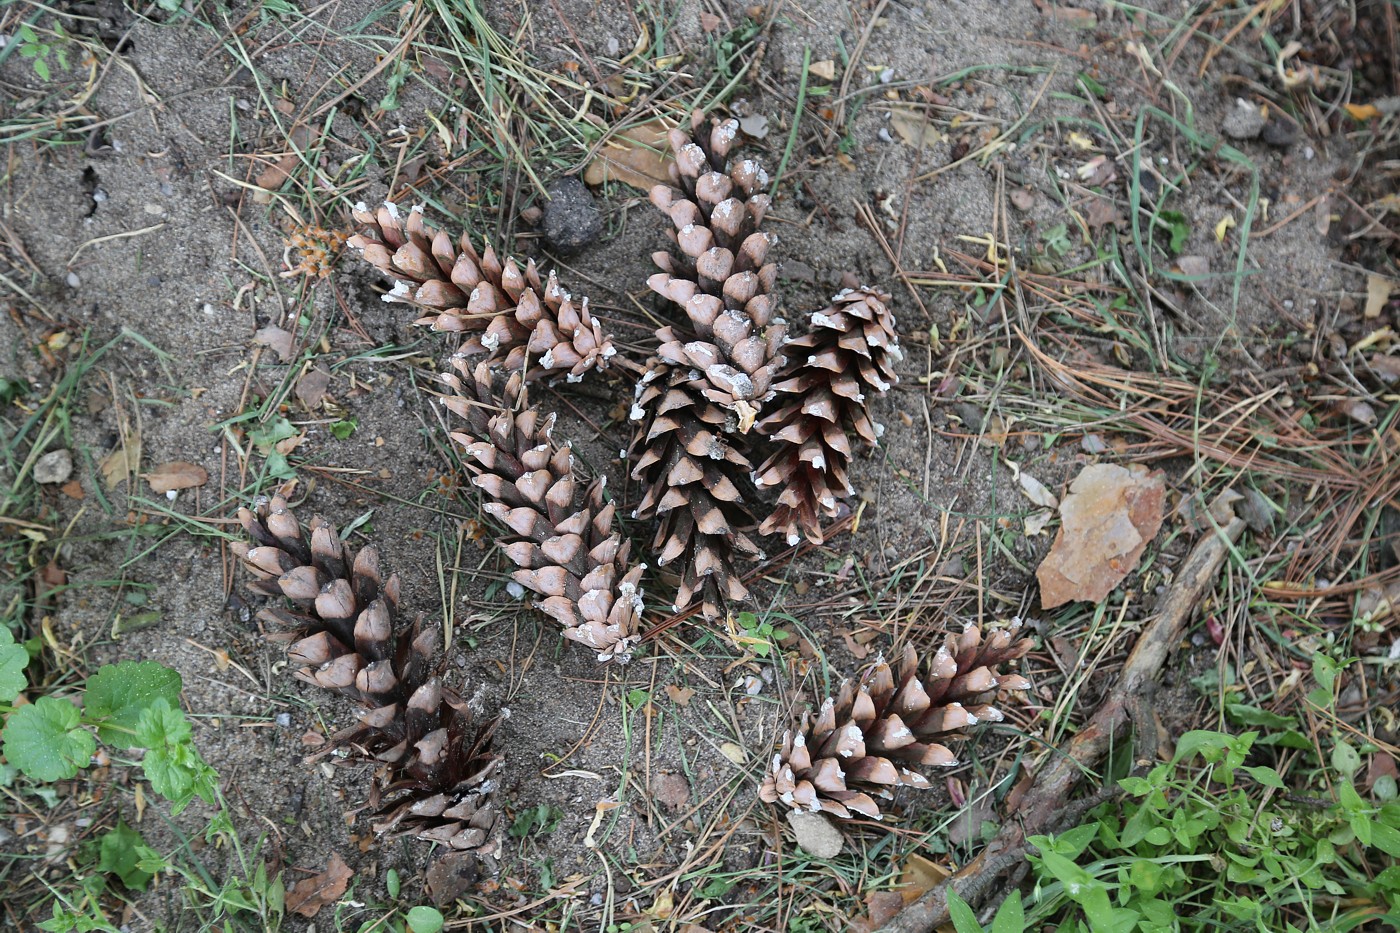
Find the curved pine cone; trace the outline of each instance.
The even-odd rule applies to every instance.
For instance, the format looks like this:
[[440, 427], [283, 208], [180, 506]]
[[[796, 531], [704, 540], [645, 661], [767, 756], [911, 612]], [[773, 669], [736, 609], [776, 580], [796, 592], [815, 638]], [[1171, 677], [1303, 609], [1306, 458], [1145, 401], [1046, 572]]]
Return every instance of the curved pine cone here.
[[375, 832], [397, 830], [447, 845], [477, 868], [493, 873], [504, 835], [504, 812], [494, 797], [495, 785], [489, 780], [502, 760], [493, 750], [493, 736], [503, 717], [470, 708], [436, 676], [439, 630], [396, 624], [400, 588], [397, 576], [382, 579], [376, 548], [367, 547], [355, 554], [319, 515], [303, 527], [281, 493], [239, 510], [239, 518], [253, 545], [236, 542], [231, 546], [255, 579], [249, 588], [264, 595], [286, 597], [293, 609], [270, 606], [259, 611], [259, 619], [275, 627], [274, 640], [293, 641], [288, 653], [302, 680], [348, 695], [359, 702], [358, 723], [331, 736], [332, 747], [349, 747], [388, 767], [384, 790], [389, 802], [380, 807], [378, 786], [371, 802], [385, 818]]
[[[644, 483], [643, 497], [632, 517], [658, 520], [652, 547], [659, 565], [677, 563], [680, 580], [673, 610], [679, 612], [699, 593], [705, 618], [719, 618], [727, 600], [740, 601], [748, 595], [733, 562], [736, 556], [761, 560], [763, 553], [740, 528], [753, 524], [736, 483], [752, 471], [748, 458], [725, 437], [734, 417], [708, 399], [701, 378], [687, 368], [670, 366], [654, 358], [636, 387], [631, 419], [636, 425], [629, 453], [633, 479]], [[669, 336], [669, 327], [658, 333]]]
[[1003, 714], [988, 704], [1000, 689], [1025, 690], [1030, 685], [1021, 675], [996, 673], [1001, 664], [1024, 656], [1031, 646], [1030, 639], [1014, 640], [1021, 625], [1017, 619], [1010, 627], [993, 632], [984, 640], [978, 626], [949, 637], [935, 655], [928, 671], [920, 675], [918, 653], [909, 645], [893, 667], [882, 659], [856, 680], [846, 679], [835, 699], [827, 698], [814, 719], [808, 710], [797, 727], [786, 732], [759, 792], [762, 800], [848, 819], [860, 815], [877, 820], [883, 818], [876, 798], [891, 799], [895, 787], [928, 788], [931, 783], [919, 769], [957, 765], [957, 759], [944, 742], [977, 722], [1001, 720]]
[[777, 266], [766, 259], [773, 239], [758, 229], [770, 204], [767, 173], [752, 159], [725, 164], [739, 133], [738, 120], [717, 121], [705, 131], [701, 114], [695, 113], [690, 133], [674, 128], [668, 136], [675, 158], [670, 170], [673, 183], [652, 188], [649, 199], [673, 221], [675, 250], [652, 255], [660, 271], [647, 281], [651, 289], [676, 304], [685, 313], [696, 340], [663, 339], [658, 353], [665, 362], [694, 369], [705, 376], [700, 390], [708, 400], [739, 413], [738, 429], [746, 431], [764, 401], [770, 397], [784, 331], [775, 293]]
[[465, 421], [466, 430], [450, 434], [465, 453], [474, 483], [487, 497], [482, 509], [510, 530], [499, 540], [507, 557], [520, 568], [512, 573], [514, 581], [544, 598], [535, 605], [564, 627], [564, 636], [592, 649], [600, 660], [626, 662], [639, 639], [643, 607], [640, 581], [645, 564], [630, 564], [630, 543], [618, 528], [614, 504], [604, 501], [604, 479], [598, 478], [578, 497], [570, 446], [556, 446], [549, 437], [555, 416], [541, 416], [536, 408], [522, 406], [522, 380], [518, 372], [511, 375], [500, 398], [494, 394], [490, 367], [480, 363], [473, 371], [461, 357], [452, 359], [457, 372], [441, 377], [454, 393], [442, 397], [442, 404]]
[[611, 337], [589, 310], [587, 297], [576, 305], [552, 272], [544, 283], [532, 259], [522, 268], [509, 256], [502, 261], [490, 245], [479, 255], [464, 232], [456, 245], [446, 233], [425, 225], [422, 205], [412, 207], [406, 218], [393, 202], [388, 202], [374, 213], [361, 203], [352, 212], [363, 231], [347, 240], [366, 260], [397, 283], [383, 299], [414, 304], [428, 312], [415, 323], [437, 330], [468, 335], [460, 352], [470, 355], [486, 352], [491, 360], [502, 359], [507, 370], [523, 370], [528, 357], [532, 364], [530, 376], [565, 373], [570, 381], [578, 381], [591, 369], [606, 369], [617, 352]]
[[863, 287], [840, 291], [829, 307], [810, 316], [808, 333], [786, 343], [787, 362], [775, 388], [781, 406], [758, 422], [754, 428], [777, 448], [754, 473], [759, 488], [782, 488], [778, 502], [759, 530], [761, 534], [783, 534], [789, 546], [798, 544], [803, 534], [816, 545], [824, 541], [820, 520], [838, 515], [838, 500], [854, 495], [849, 476], [852, 433], [870, 447], [876, 446], [883, 429], [869, 417], [869, 399], [885, 393], [897, 380], [893, 365], [902, 358], [886, 291], [876, 288]]

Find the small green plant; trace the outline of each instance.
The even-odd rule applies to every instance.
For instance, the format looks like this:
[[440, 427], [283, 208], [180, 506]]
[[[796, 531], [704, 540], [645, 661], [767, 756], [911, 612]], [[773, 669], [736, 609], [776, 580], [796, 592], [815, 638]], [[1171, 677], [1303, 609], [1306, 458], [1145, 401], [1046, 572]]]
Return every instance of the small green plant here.
[[767, 659], [773, 650], [774, 629], [772, 623], [766, 619], [762, 620], [754, 613], [745, 611], [737, 614], [734, 618], [740, 632], [734, 640], [758, 657]]
[[[117, 750], [145, 749], [141, 766], [154, 791], [172, 801], [177, 814], [196, 796], [213, 805], [216, 801], [217, 776], [194, 748], [191, 728], [178, 704], [182, 680], [178, 673], [155, 662], [126, 661], [100, 668], [88, 682], [82, 711], [67, 697], [41, 696], [31, 703], [17, 707], [0, 705], [5, 720], [0, 740], [7, 763], [35, 781], [49, 783], [74, 777], [89, 765], [99, 740]], [[28, 685], [24, 670], [29, 658], [23, 647], [15, 645], [7, 629], [0, 638], [0, 703], [11, 703]]]
[[61, 24], [56, 22], [53, 28], [53, 38], [43, 38], [28, 24], [21, 25], [16, 35], [19, 42], [18, 54], [21, 58], [29, 60], [36, 74], [43, 80], [49, 80], [52, 73], [50, 62], [51, 57], [56, 60], [60, 68], [66, 71], [69, 66], [67, 54], [67, 46], [69, 39]]
[[1260, 733], [1231, 734], [1198, 729], [1180, 737], [1172, 762], [1158, 765], [1145, 776], [1122, 779], [1126, 800], [1097, 807], [1089, 822], [1057, 836], [1030, 839], [1039, 852], [1031, 858], [1037, 877], [1031, 925], [1058, 919], [1061, 930], [1100, 933], [1225, 929], [1276, 930], [1299, 928], [1349, 930], [1400, 909], [1400, 869], [1378, 867], [1400, 856], [1400, 802], [1366, 803], [1345, 777], [1335, 776], [1336, 802], [1298, 805], [1286, 798], [1286, 785], [1275, 767], [1247, 764]]
[[512, 838], [523, 839], [531, 835], [545, 835], [553, 832], [563, 817], [563, 812], [549, 804], [541, 804], [522, 811], [514, 818], [508, 833]]

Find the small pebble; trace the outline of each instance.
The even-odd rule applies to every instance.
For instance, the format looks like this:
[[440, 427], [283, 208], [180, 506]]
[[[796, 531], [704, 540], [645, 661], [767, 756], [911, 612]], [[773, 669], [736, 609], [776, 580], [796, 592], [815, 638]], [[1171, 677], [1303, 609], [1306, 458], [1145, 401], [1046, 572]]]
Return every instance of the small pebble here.
[[609, 37], [606, 42], [606, 51], [609, 58], [617, 58], [620, 52], [620, 41], [615, 37]]
[[878, 136], [883, 142], [891, 143], [894, 141], [891, 134], [887, 128], [881, 127], [878, 132]]
[[894, 68], [885, 68], [880, 73], [879, 78], [880, 84], [889, 84], [893, 80], [894, 74]]
[[282, 713], [278, 713], [275, 718], [276, 723], [279, 727], [288, 728], [291, 724], [291, 718], [289, 713], [284, 712]]
[[70, 452], [66, 449], [56, 449], [45, 454], [34, 464], [33, 475], [35, 482], [42, 484], [60, 484], [66, 482], [72, 474], [73, 466]]
[[799, 848], [816, 859], [832, 859], [840, 854], [844, 846], [844, 839], [841, 833], [823, 814], [805, 811], [792, 811], [787, 814], [788, 823], [792, 826]]
[[65, 281], [68, 286], [75, 289], [79, 287], [81, 283], [79, 276], [73, 272], [68, 272], [65, 278]]
[[1257, 138], [1266, 126], [1266, 119], [1259, 108], [1241, 99], [1237, 99], [1235, 104], [1224, 117], [1221, 127], [1222, 133], [1230, 138], [1244, 140]]

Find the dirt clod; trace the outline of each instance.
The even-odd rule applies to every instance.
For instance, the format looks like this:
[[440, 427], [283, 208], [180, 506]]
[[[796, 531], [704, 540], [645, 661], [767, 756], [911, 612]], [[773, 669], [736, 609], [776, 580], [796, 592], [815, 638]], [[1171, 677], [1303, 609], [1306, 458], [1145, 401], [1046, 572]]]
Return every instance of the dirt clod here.
[[566, 176], [553, 183], [548, 190], [550, 199], [544, 208], [542, 228], [545, 239], [552, 249], [563, 255], [577, 254], [601, 234], [603, 227], [602, 217], [593, 195], [580, 180], [572, 176]]

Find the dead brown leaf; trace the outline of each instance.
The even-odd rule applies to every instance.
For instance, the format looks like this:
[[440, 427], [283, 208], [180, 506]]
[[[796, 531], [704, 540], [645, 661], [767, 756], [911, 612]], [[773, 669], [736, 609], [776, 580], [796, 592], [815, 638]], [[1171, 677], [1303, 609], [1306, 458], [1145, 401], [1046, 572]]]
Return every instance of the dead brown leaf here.
[[141, 440], [139, 435], [132, 434], [125, 443], [111, 452], [101, 461], [99, 467], [108, 488], [113, 488], [123, 481], [138, 469], [141, 456]]
[[77, 500], [81, 500], [85, 498], [85, 493], [79, 480], [73, 479], [60, 486], [60, 491], [70, 498]]
[[674, 685], [666, 685], [665, 690], [670, 699], [678, 706], [683, 707], [687, 706], [696, 692], [693, 688], [685, 687], [681, 687]]
[[1085, 221], [1091, 229], [1097, 231], [1111, 225], [1116, 226], [1126, 222], [1116, 204], [1108, 198], [1094, 197], [1087, 204], [1085, 210]]
[[655, 800], [672, 812], [677, 812], [689, 804], [691, 797], [691, 787], [685, 776], [677, 772], [667, 771], [660, 771], [653, 774], [650, 783], [651, 794]]
[[1049, 554], [1037, 569], [1042, 606], [1047, 609], [1075, 600], [1100, 602], [1136, 567], [1148, 543], [1157, 533], [1163, 521], [1165, 497], [1165, 475], [1159, 470], [1150, 472], [1141, 465], [1096, 464], [1085, 467], [1071, 484], [1070, 492], [1060, 505], [1062, 524]]
[[296, 883], [286, 895], [286, 909], [307, 918], [315, 917], [322, 908], [336, 902], [344, 894], [353, 875], [353, 871], [336, 852], [332, 852], [326, 870]]
[[313, 411], [319, 407], [329, 387], [330, 377], [329, 373], [321, 367], [316, 367], [303, 374], [298, 380], [295, 390], [296, 397], [308, 410]]
[[923, 114], [909, 110], [902, 109], [890, 111], [890, 126], [903, 143], [915, 149], [929, 148], [944, 140], [945, 136], [926, 120]]
[[313, 137], [312, 131], [304, 123], [298, 123], [292, 129], [289, 135], [290, 151], [283, 155], [274, 163], [265, 167], [254, 182], [257, 186], [269, 192], [278, 190], [291, 175], [301, 158], [300, 154], [306, 151], [312, 143]]
[[208, 481], [208, 472], [198, 465], [182, 461], [173, 461], [158, 466], [144, 476], [156, 494], [163, 494], [171, 491], [202, 486]]
[[276, 352], [282, 362], [288, 362], [295, 357], [293, 335], [282, 328], [275, 325], [269, 324], [259, 329], [254, 336], [254, 343], [268, 347]]
[[610, 180], [616, 180], [645, 191], [656, 185], [670, 183], [668, 164], [671, 160], [667, 138], [670, 124], [659, 118], [619, 132], [600, 147], [584, 172], [583, 179], [586, 184], [597, 185]]

